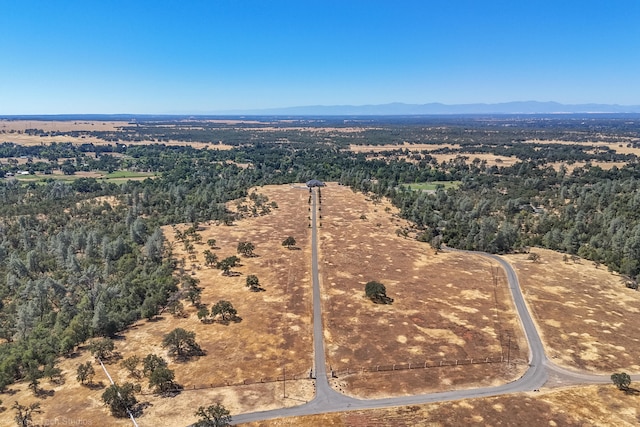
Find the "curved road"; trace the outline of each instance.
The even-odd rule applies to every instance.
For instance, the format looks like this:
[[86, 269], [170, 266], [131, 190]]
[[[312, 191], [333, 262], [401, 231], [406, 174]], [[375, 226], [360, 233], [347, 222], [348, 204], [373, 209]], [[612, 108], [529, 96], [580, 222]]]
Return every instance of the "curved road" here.
[[359, 409], [367, 409], [428, 403], [469, 398], [486, 397], [538, 389], [544, 385], [548, 378], [548, 373], [557, 379], [566, 383], [605, 383], [610, 382], [609, 376], [589, 375], [571, 371], [558, 367], [549, 361], [545, 355], [543, 345], [534, 323], [526, 306], [516, 273], [508, 262], [496, 255], [485, 253], [473, 252], [497, 261], [505, 271], [518, 315], [526, 335], [530, 351], [529, 358], [529, 368], [522, 377], [515, 381], [498, 386], [387, 398], [362, 400], [340, 394], [330, 387], [326, 370], [318, 267], [316, 209], [317, 192], [313, 190], [312, 207], [312, 243], [313, 310], [314, 358], [314, 373], [316, 380], [316, 397], [308, 403], [294, 407], [242, 414], [233, 416], [233, 424], [271, 419]]

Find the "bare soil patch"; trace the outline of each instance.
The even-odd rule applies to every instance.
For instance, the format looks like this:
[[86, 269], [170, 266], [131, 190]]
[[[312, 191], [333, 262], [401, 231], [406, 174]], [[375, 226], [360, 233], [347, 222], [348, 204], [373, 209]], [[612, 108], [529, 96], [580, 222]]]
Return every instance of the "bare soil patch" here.
[[636, 320], [640, 308], [640, 292], [626, 288], [620, 276], [611, 273], [604, 267], [596, 268], [592, 262], [585, 260], [564, 262], [562, 253], [535, 248], [530, 250], [542, 256], [540, 262], [535, 263], [527, 259], [527, 254], [506, 256], [516, 270], [526, 299], [544, 343], [548, 357], [556, 364], [569, 368], [607, 374], [620, 370], [631, 372], [640, 372], [640, 363], [637, 356], [640, 352], [640, 326]]
[[[452, 388], [487, 380], [492, 383], [512, 379], [520, 369], [508, 369], [500, 363], [465, 368], [447, 367], [425, 369], [430, 373], [414, 371], [392, 372], [394, 379], [376, 373], [366, 374], [367, 387], [353, 371], [397, 364], [436, 364], [447, 361], [509, 357], [523, 368], [528, 356], [527, 346], [514, 311], [504, 272], [493, 262], [481, 256], [459, 253], [434, 253], [428, 244], [397, 236], [396, 230], [409, 225], [393, 214], [396, 210], [386, 203], [376, 205], [346, 187], [331, 184], [322, 190], [320, 245], [323, 306], [327, 362], [340, 378], [344, 392], [360, 396], [374, 396], [413, 393]], [[375, 304], [364, 296], [364, 286], [370, 280], [378, 280], [386, 286], [388, 296], [396, 300], [390, 305]], [[427, 378], [438, 378], [438, 382], [423, 381]], [[510, 352], [508, 348], [509, 335], [511, 343]]]
[[242, 424], [247, 427], [280, 427], [291, 426], [302, 427], [329, 426], [360, 427], [393, 426], [403, 427], [424, 426], [434, 427], [471, 425], [488, 426], [636, 426], [640, 412], [640, 401], [636, 397], [624, 394], [613, 386], [599, 386], [577, 387], [538, 393], [521, 393], [502, 396], [420, 405], [416, 405], [370, 410], [363, 410], [289, 418]]

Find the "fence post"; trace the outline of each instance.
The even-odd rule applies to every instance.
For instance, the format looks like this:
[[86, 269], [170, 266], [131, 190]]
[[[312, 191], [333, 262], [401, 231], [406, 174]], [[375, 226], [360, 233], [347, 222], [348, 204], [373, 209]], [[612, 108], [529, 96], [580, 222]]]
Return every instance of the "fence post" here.
[[411, 363], [409, 363], [409, 368], [407, 369], [411, 370]]
[[457, 358], [455, 362], [456, 366], [458, 365], [458, 361]]
[[392, 367], [392, 371], [396, 370], [395, 369], [395, 364], [393, 364]]
[[470, 364], [473, 364], [473, 358], [470, 359]]
[[377, 373], [379, 369], [379, 365], [376, 365], [376, 371]]

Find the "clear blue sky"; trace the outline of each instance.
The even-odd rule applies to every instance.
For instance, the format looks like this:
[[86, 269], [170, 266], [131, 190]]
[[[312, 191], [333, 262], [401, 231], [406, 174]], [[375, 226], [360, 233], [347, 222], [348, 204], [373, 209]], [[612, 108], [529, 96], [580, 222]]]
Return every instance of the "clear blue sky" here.
[[595, 103], [640, 104], [640, 0], [512, 0], [506, 1], [484, 0], [297, 0], [120, 1], [116, 0], [0, 0], [0, 114], [111, 113], [204, 113], [225, 110], [311, 105], [378, 104], [392, 102], [417, 103], [441, 102], [446, 104], [535, 100], [568, 103]]

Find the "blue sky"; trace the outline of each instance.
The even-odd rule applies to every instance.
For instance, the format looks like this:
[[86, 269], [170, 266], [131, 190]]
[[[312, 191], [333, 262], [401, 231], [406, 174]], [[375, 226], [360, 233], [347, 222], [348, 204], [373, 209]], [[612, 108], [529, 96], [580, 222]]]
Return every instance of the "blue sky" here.
[[640, 104], [640, 0], [554, 0], [507, 1], [483, 0], [340, 0], [276, 0], [140, 1], [0, 0], [0, 114], [125, 113], [208, 113], [217, 111], [310, 105], [379, 104], [393, 102], [416, 103], [442, 102], [447, 104], [536, 100], [566, 103], [594, 103]]

